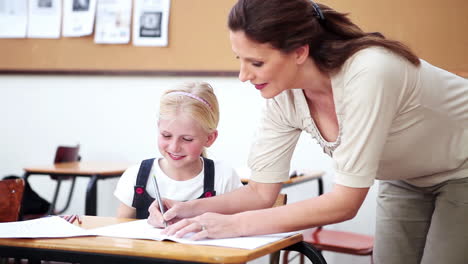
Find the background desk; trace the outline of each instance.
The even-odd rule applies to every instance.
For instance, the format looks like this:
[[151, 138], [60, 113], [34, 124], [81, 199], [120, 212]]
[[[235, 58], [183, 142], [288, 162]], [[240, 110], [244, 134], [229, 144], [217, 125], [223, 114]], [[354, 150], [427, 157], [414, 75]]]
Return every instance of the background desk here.
[[[310, 170], [312, 171], [307, 171], [299, 173], [297, 176], [291, 177], [288, 180], [283, 182], [283, 187], [289, 187], [297, 184], [304, 183], [309, 181], [321, 179], [321, 178], [324, 174], [324, 171], [317, 170], [315, 171]], [[244, 169], [237, 169], [236, 171], [241, 179], [241, 181], [244, 185], [249, 183], [249, 171]]]
[[[209, 246], [191, 245], [173, 242], [105, 237], [89, 237], [34, 239], [0, 239], [0, 256], [7, 257], [17, 257], [28, 258], [32, 260], [46, 260], [63, 261], [75, 263], [173, 263], [243, 263], [286, 248], [306, 253], [313, 263], [326, 263], [319, 258], [315, 250], [306, 244], [302, 242], [302, 235], [298, 234], [253, 250]], [[81, 226], [85, 228], [92, 228], [134, 220], [118, 218], [89, 216], [85, 216]]]
[[85, 204], [85, 215], [97, 215], [97, 180], [120, 177], [125, 170], [131, 165], [129, 164], [102, 162], [65, 162], [63, 163], [58, 163], [50, 165], [24, 168], [25, 172], [24, 177], [25, 181], [31, 175], [51, 175], [59, 177], [61, 176], [66, 177], [70, 176], [87, 177], [91, 178], [87, 186]]

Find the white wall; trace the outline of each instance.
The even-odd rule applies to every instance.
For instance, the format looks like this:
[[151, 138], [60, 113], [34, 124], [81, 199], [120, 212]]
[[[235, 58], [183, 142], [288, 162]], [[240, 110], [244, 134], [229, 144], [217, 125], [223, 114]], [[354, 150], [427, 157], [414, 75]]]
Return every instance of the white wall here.
[[[80, 143], [82, 160], [122, 161], [136, 163], [143, 159], [156, 155], [156, 116], [160, 94], [164, 90], [183, 81], [202, 80], [210, 82], [214, 87], [220, 101], [221, 117], [218, 140], [208, 151], [210, 158], [226, 160], [234, 167], [245, 167], [251, 139], [256, 127], [263, 101], [262, 97], [251, 85], [242, 83], [235, 78], [130, 77], [88, 76], [56, 76], [0, 75], [0, 177], [9, 174], [23, 174], [22, 167], [52, 163], [57, 145]], [[330, 160], [307, 134], [303, 134], [293, 158], [292, 169], [320, 169], [326, 171], [325, 184], [325, 191], [330, 190], [333, 178]], [[374, 233], [375, 205], [375, 192], [373, 187], [356, 219], [330, 227], [369, 234]], [[111, 179], [98, 182], [98, 216], [114, 216], [118, 203], [112, 194], [118, 179]], [[316, 195], [316, 183], [312, 182], [285, 189], [291, 203]], [[84, 196], [87, 182], [87, 178], [79, 178], [71, 206], [67, 213], [84, 213]], [[32, 186], [40, 195], [49, 200], [55, 184], [46, 176], [31, 176], [30, 181]], [[328, 263], [369, 263], [369, 258], [325, 253]]]

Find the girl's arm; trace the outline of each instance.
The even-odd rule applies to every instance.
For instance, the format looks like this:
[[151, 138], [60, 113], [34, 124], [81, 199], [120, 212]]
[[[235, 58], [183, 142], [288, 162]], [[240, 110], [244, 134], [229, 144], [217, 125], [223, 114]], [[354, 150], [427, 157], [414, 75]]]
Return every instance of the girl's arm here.
[[120, 218], [136, 218], [136, 209], [132, 207], [130, 207], [123, 203], [120, 203], [118, 208], [117, 211], [117, 217]]

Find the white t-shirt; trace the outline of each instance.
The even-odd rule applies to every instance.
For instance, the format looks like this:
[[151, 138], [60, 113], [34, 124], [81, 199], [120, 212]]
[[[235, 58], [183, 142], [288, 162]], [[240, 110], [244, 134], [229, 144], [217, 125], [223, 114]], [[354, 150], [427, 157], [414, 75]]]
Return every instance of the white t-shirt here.
[[302, 131], [310, 133], [333, 160], [335, 172], [335, 182], [348, 187], [370, 187], [375, 179], [388, 180], [404, 180], [411, 184], [422, 187], [435, 185], [447, 180], [468, 177], [468, 80], [433, 66], [422, 60], [418, 68], [403, 58], [383, 48], [371, 47], [360, 51], [353, 55], [331, 79], [336, 113], [339, 125], [339, 135], [335, 142], [327, 142], [320, 134], [311, 115], [302, 89], [286, 90], [274, 98], [267, 100], [259, 131], [250, 152], [249, 165], [252, 171], [251, 179], [260, 182], [279, 182], [287, 180], [293, 152]]
[[[184, 181], [176, 181], [166, 175], [161, 169], [159, 165], [158, 159], [156, 159], [153, 164], [146, 187], [146, 191], [151, 196], [156, 197], [154, 185], [151, 181], [153, 176], [156, 176], [157, 181], [161, 196], [163, 198], [179, 201], [184, 201], [197, 199], [203, 194], [204, 178], [204, 167], [198, 175], [191, 179]], [[219, 195], [233, 190], [241, 186], [242, 186], [241, 180], [234, 170], [222, 162], [214, 161], [215, 173], [214, 187], [217, 195]], [[114, 194], [120, 201], [130, 207], [132, 207], [134, 192], [134, 187], [136, 183], [137, 176], [140, 166], [140, 164], [129, 167], [120, 178], [116, 188]]]

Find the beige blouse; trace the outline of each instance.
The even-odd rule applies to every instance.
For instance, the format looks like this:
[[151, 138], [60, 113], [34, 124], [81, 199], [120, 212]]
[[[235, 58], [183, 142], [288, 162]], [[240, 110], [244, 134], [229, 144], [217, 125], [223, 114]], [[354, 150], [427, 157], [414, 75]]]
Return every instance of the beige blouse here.
[[284, 181], [289, 177], [290, 161], [301, 132], [306, 131], [321, 145], [325, 153], [332, 157], [335, 171], [335, 183], [351, 187], [370, 187], [375, 179], [386, 180], [404, 180], [416, 186], [431, 186], [447, 180], [468, 177], [468, 80], [433, 66], [422, 60], [419, 67], [414, 66], [405, 59], [379, 47], [374, 47], [360, 51], [346, 61], [341, 70], [331, 77], [335, 106], [339, 124], [339, 136], [335, 142], [328, 142], [322, 138], [312, 119], [302, 89], [287, 90], [274, 98], [267, 100], [260, 126], [250, 152], [249, 161], [253, 180], [267, 183]]

